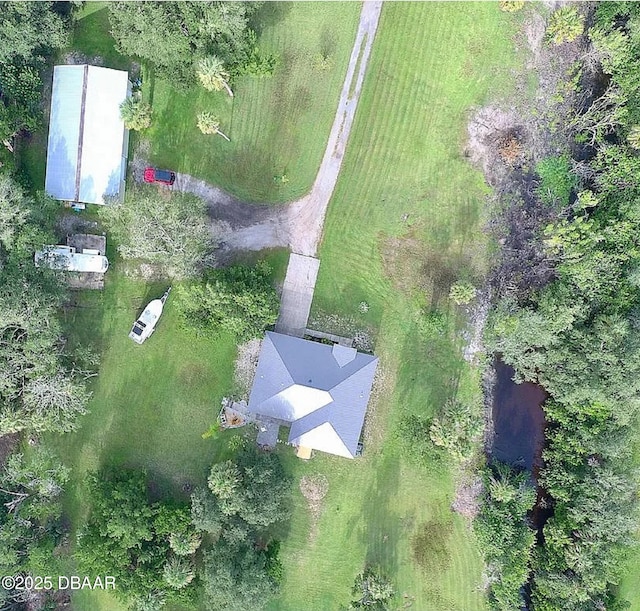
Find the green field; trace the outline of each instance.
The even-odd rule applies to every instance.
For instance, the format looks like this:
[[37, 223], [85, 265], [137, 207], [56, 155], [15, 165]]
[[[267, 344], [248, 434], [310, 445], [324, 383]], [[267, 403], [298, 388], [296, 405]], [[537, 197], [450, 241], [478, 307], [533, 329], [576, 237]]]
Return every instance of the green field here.
[[[155, 122], [149, 132], [152, 162], [207, 180], [248, 201], [285, 202], [305, 194], [311, 187], [321, 160], [334, 116], [355, 35], [360, 5], [354, 2], [267, 2], [255, 17], [255, 22], [264, 24], [260, 32], [260, 49], [277, 54], [279, 61], [275, 74], [269, 78], [240, 78], [234, 85], [234, 99], [223, 92], [208, 92], [199, 86], [181, 94], [171, 89], [168, 83], [157, 79], [144, 85], [144, 93], [152, 100]], [[220, 128], [232, 141], [227, 143], [222, 137], [201, 134], [196, 125], [197, 113], [206, 110], [220, 118]], [[317, 56], [324, 53], [330, 58], [327, 69], [319, 68]]]
[[[73, 341], [85, 346], [91, 346], [101, 355], [100, 374], [91, 384], [93, 395], [89, 405], [90, 413], [81, 419], [81, 429], [74, 434], [56, 438], [63, 461], [74, 466], [74, 477], [81, 483], [86, 471], [96, 469], [111, 462], [148, 469], [160, 491], [176, 495], [185, 484], [201, 483], [215, 453], [216, 440], [204, 440], [201, 436], [215, 420], [222, 396], [231, 389], [233, 365], [236, 348], [233, 338], [223, 335], [214, 340], [196, 337], [182, 328], [170, 296], [157, 331], [144, 345], [138, 346], [127, 337], [131, 326], [149, 300], [161, 296], [167, 286], [130, 280], [115, 269], [108, 273], [104, 292], [84, 292], [67, 312], [65, 319]], [[81, 506], [82, 486], [78, 487], [79, 496], [72, 498], [70, 508]]]
[[[481, 210], [487, 191], [480, 174], [472, 169], [462, 155], [468, 111], [508, 88], [509, 70], [514, 64], [512, 19], [492, 3], [390, 3], [385, 5], [340, 179], [327, 215], [313, 315], [318, 320], [335, 314], [367, 330], [374, 336], [382, 374], [368, 420], [365, 457], [355, 461], [317, 455], [309, 462], [298, 461], [287, 447], [282, 454], [293, 475], [323, 473], [331, 483], [313, 539], [305, 498], [295, 490], [295, 512], [281, 550], [286, 572], [281, 595], [270, 605], [270, 611], [333, 611], [348, 602], [354, 577], [367, 562], [378, 565], [392, 579], [401, 597], [397, 602], [422, 611], [472, 611], [486, 608], [480, 586], [482, 563], [468, 526], [450, 511], [454, 486], [450, 471], [433, 465], [421, 469], [405, 461], [393, 436], [398, 422], [408, 412], [431, 414], [453, 395], [475, 396], [480, 392], [477, 374], [461, 360], [463, 317], [449, 306], [446, 296], [454, 279], [479, 280], [487, 269], [487, 243], [481, 232]], [[111, 461], [146, 468], [154, 479], [154, 494], [185, 496], [185, 485], [202, 484], [208, 466], [225, 452], [224, 438], [201, 439], [216, 415], [221, 397], [231, 389], [235, 345], [231, 338], [197, 339], [181, 330], [170, 300], [157, 333], [141, 348], [126, 337], [131, 324], [148, 300], [162, 293], [165, 286], [127, 279], [116, 260], [103, 293], [84, 293], [65, 315], [72, 342], [93, 345], [101, 355], [100, 376], [92, 381], [91, 413], [82, 419], [82, 428], [70, 436], [49, 439], [75, 472], [65, 503], [74, 530], [83, 519], [83, 474]], [[354, 36], [359, 3], [269, 3], [261, 10], [268, 19], [259, 39], [263, 48], [277, 50], [283, 59], [273, 79], [241, 79], [233, 102], [222, 93], [173, 94], [161, 80], [146, 79], [144, 93], [152, 98], [157, 123], [149, 135], [153, 162], [206, 179], [250, 200], [283, 201], [304, 193], [311, 186], [325, 145]], [[75, 30], [76, 49], [108, 58], [112, 48], [104, 8], [88, 5]], [[416, 331], [415, 316], [420, 308], [438, 309], [448, 316], [450, 335], [427, 342]], [[233, 141], [201, 136], [194, 127], [196, 111], [207, 108], [217, 112]], [[74, 610], [117, 609], [109, 596], [82, 593], [74, 599]], [[319, 73], [311, 58], [324, 45], [336, 59], [332, 68]], [[285, 259], [278, 253], [276, 276], [282, 276]], [[290, 181], [279, 185], [272, 178], [285, 174]], [[370, 306], [366, 314], [358, 312], [362, 300]]]
[[[271, 605], [272, 611], [293, 611], [310, 608], [328, 611], [348, 602], [352, 580], [366, 562], [377, 564], [390, 576], [401, 596], [397, 606], [413, 601], [412, 608], [428, 611], [484, 609], [484, 597], [480, 590], [482, 563], [472, 535], [460, 518], [449, 511], [454, 492], [451, 474], [432, 465], [420, 470], [403, 460], [393, 435], [397, 422], [408, 412], [431, 414], [450, 397], [480, 395], [477, 375], [461, 359], [463, 319], [447, 303], [448, 286], [457, 278], [479, 279], [487, 269], [487, 242], [481, 231], [481, 210], [488, 191], [479, 172], [474, 171], [462, 155], [468, 112], [497, 94], [508, 92], [509, 70], [518, 60], [512, 49], [513, 22], [492, 3], [390, 3], [385, 5], [342, 172], [327, 216], [312, 317], [325, 321], [334, 312], [377, 335], [376, 349], [385, 378], [369, 422], [370, 438], [362, 461], [347, 462], [322, 456], [294, 467], [296, 472], [325, 473], [331, 484], [314, 542], [309, 540], [309, 512], [297, 511], [284, 550], [286, 577], [280, 598]], [[449, 337], [427, 341], [419, 336], [414, 321], [419, 306], [444, 311], [455, 329]], [[366, 315], [358, 311], [362, 300], [370, 305]], [[298, 508], [304, 509], [304, 499], [298, 493]]]

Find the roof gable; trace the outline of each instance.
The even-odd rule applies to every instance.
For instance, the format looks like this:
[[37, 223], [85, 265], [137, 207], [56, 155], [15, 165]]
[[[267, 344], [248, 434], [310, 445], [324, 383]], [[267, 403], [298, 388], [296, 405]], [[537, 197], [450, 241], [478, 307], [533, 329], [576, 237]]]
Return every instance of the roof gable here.
[[372, 384], [377, 365], [377, 357], [349, 350], [333, 352], [335, 347], [267, 331], [260, 355], [257, 372], [249, 401], [249, 410], [257, 414], [279, 419], [291, 423], [289, 442], [344, 456], [355, 455], [365, 415]]
[[290, 437], [289, 441], [297, 445], [314, 449], [349, 458], [353, 458], [354, 454], [350, 452], [330, 422], [324, 422], [324, 423], [306, 432], [295, 438]]

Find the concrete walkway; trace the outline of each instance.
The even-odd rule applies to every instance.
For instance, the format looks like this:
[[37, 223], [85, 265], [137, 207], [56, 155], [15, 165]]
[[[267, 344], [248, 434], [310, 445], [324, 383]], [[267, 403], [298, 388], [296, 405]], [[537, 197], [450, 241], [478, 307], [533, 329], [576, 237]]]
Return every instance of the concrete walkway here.
[[299, 337], [304, 337], [312, 302], [320, 261], [315, 258], [292, 253], [290, 257], [282, 292], [279, 316], [275, 326], [276, 332]]

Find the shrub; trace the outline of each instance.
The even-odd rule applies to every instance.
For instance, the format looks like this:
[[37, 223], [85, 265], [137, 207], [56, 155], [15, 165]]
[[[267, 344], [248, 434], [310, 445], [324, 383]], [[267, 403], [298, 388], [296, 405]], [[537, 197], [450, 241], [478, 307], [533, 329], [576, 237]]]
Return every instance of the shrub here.
[[442, 413], [434, 418], [429, 429], [429, 435], [432, 442], [436, 445], [443, 448], [456, 460], [463, 460], [469, 458], [473, 452], [482, 430], [481, 408], [471, 405], [464, 404], [455, 400], [448, 400]]
[[441, 450], [434, 445], [430, 438], [430, 430], [432, 423], [431, 419], [413, 414], [408, 414], [403, 417], [398, 424], [395, 435], [405, 455], [416, 464], [423, 466], [432, 461], [441, 461], [444, 455]]
[[584, 17], [575, 6], [565, 6], [555, 11], [551, 16], [547, 29], [547, 37], [556, 44], [561, 44], [565, 42], [571, 42], [577, 39], [584, 31]]
[[537, 190], [538, 195], [543, 202], [549, 204], [558, 203], [564, 206], [568, 205], [570, 196], [572, 191], [577, 185], [576, 176], [572, 173], [570, 159], [566, 154], [558, 157], [548, 157], [539, 162], [536, 167], [536, 171], [541, 180], [540, 184]]
[[522, 9], [525, 4], [525, 0], [501, 0], [499, 4], [500, 4], [500, 9], [505, 12], [516, 12]]
[[460, 282], [453, 284], [450, 290], [449, 296], [456, 305], [465, 305], [470, 303], [476, 296], [476, 288], [470, 283]]
[[120, 106], [120, 114], [127, 129], [138, 131], [144, 130], [150, 127], [152, 122], [152, 109], [150, 105], [145, 102], [138, 96], [132, 96], [125, 99]]
[[186, 324], [199, 332], [213, 334], [223, 330], [232, 334], [241, 342], [261, 336], [266, 328], [275, 323], [278, 314], [279, 302], [277, 294], [271, 283], [269, 265], [262, 262], [253, 267], [236, 266], [211, 272], [204, 283], [178, 287], [177, 306]]

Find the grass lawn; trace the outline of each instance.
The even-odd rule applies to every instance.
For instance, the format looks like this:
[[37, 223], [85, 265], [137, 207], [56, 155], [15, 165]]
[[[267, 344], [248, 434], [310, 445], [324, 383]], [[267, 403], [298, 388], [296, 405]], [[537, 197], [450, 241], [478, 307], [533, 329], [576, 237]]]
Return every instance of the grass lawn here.
[[[362, 96], [338, 185], [329, 209], [320, 253], [321, 263], [312, 316], [319, 318], [335, 313], [373, 331], [384, 377], [370, 413], [364, 459], [352, 462], [317, 456], [307, 464], [292, 463], [295, 473], [324, 473], [331, 482], [315, 540], [309, 540], [309, 516], [300, 493], [289, 536], [284, 540], [285, 580], [280, 598], [273, 603], [270, 611], [295, 611], [308, 608], [329, 611], [347, 603], [354, 577], [367, 562], [379, 565], [394, 583], [401, 597], [397, 606], [413, 601], [412, 608], [428, 611], [485, 609], [485, 599], [480, 590], [482, 563], [471, 531], [449, 508], [454, 496], [451, 472], [434, 464], [421, 469], [407, 462], [397, 446], [394, 430], [405, 412], [431, 414], [452, 396], [479, 397], [479, 375], [461, 359], [463, 318], [447, 302], [448, 287], [458, 278], [478, 280], [488, 268], [488, 243], [481, 231], [481, 210], [487, 191], [480, 173], [471, 168], [462, 154], [469, 110], [508, 90], [509, 69], [520, 62], [513, 49], [513, 17], [500, 12], [496, 3], [389, 3], [384, 6]], [[416, 331], [415, 316], [419, 307], [444, 311], [452, 331], [446, 337], [425, 339]], [[362, 300], [370, 304], [367, 314], [358, 312]]]
[[133, 281], [114, 269], [108, 272], [105, 291], [79, 294], [76, 307], [68, 311], [65, 321], [75, 342], [96, 347], [101, 354], [100, 374], [93, 382], [89, 414], [81, 419], [81, 429], [73, 434], [60, 437], [60, 452], [65, 462], [74, 466], [75, 475], [82, 479], [85, 471], [113, 461], [149, 470], [158, 486], [168, 492], [177, 492], [184, 483], [201, 483], [212, 460], [214, 441], [200, 437], [216, 418], [222, 395], [230, 390], [236, 347], [233, 337], [222, 335], [215, 340], [195, 337], [182, 328], [170, 296], [156, 332], [144, 345], [138, 346], [127, 337], [131, 326], [148, 301], [161, 295], [167, 286]]
[[[139, 347], [127, 337], [132, 323], [150, 299], [160, 296], [168, 284], [149, 284], [127, 278], [118, 268], [118, 260], [111, 251], [112, 268], [108, 272], [104, 291], [76, 293], [75, 305], [67, 310], [64, 319], [72, 345], [90, 346], [101, 355], [100, 374], [90, 383], [93, 395], [89, 405], [90, 413], [81, 418], [81, 428], [76, 432], [60, 436], [49, 436], [47, 440], [59, 454], [63, 462], [72, 467], [71, 483], [64, 498], [65, 515], [70, 519], [73, 534], [82, 523], [86, 510], [85, 474], [110, 463], [148, 470], [152, 496], [188, 499], [189, 487], [204, 485], [210, 465], [226, 456], [228, 432], [204, 440], [202, 435], [217, 418], [221, 398], [232, 390], [236, 344], [234, 338], [223, 334], [214, 339], [196, 337], [182, 328], [170, 295], [158, 327], [151, 338]], [[120, 609], [109, 594], [84, 591], [74, 597], [74, 610]], [[264, 256], [272, 265], [274, 282], [281, 282], [286, 268], [286, 253], [275, 249]]]
[[[269, 78], [240, 78], [234, 85], [234, 99], [223, 92], [208, 92], [199, 86], [181, 94], [159, 79], [145, 82], [143, 92], [152, 99], [155, 121], [149, 132], [152, 162], [211, 181], [247, 201], [282, 202], [304, 195], [310, 188], [317, 172], [335, 113], [358, 22], [360, 4], [355, 2], [267, 2], [255, 18], [255, 23], [262, 24], [259, 41], [262, 50], [275, 53], [280, 59], [275, 74]], [[218, 136], [204, 136], [196, 127], [197, 113], [207, 110], [219, 117], [221, 130], [232, 139], [230, 143]], [[320, 67], [318, 57], [324, 53], [329, 59], [325, 68]]]

